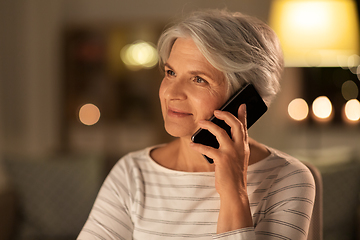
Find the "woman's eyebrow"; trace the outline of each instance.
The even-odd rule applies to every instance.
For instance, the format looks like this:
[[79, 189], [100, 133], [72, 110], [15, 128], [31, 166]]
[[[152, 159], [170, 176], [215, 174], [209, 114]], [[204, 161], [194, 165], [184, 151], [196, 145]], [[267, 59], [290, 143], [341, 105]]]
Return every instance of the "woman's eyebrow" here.
[[[192, 75], [203, 75], [212, 80], [216, 82], [221, 82], [221, 79], [218, 79], [213, 76], [213, 75], [208, 73], [204, 71], [198, 70], [193, 70], [188, 72]], [[166, 67], [173, 70], [174, 69], [170, 64], [166, 62], [164, 65]]]
[[168, 65], [167, 61], [164, 65], [164, 66], [169, 68], [172, 69], [173, 69], [169, 63]]
[[[193, 75], [204, 75], [210, 77], [211, 77], [211, 75], [203, 71], [197, 70], [193, 70], [188, 72]], [[171, 69], [175, 69], [167, 62], [163, 65], [166, 67], [170, 68]]]
[[206, 76], [206, 77], [214, 82], [219, 83], [217, 84], [221, 84], [224, 81], [222, 80], [224, 79], [216, 77], [216, 74], [212, 74], [211, 72], [206, 72], [198, 70], [194, 70], [196, 71], [190, 71], [190, 74], [199, 76], [200, 75]]

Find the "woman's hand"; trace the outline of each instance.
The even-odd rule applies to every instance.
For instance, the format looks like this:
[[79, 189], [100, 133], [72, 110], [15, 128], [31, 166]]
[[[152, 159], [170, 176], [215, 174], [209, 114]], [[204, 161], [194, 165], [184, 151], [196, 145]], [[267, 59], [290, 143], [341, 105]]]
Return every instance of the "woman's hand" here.
[[228, 195], [234, 196], [234, 194], [246, 194], [246, 174], [250, 153], [248, 141], [248, 136], [246, 124], [246, 107], [244, 104], [239, 107], [239, 118], [237, 118], [230, 113], [216, 110], [214, 113], [217, 118], [225, 121], [231, 128], [231, 132], [232, 138], [229, 137], [226, 131], [209, 121], [204, 120], [199, 123], [200, 127], [208, 130], [215, 135], [220, 145], [218, 149], [199, 144], [192, 144], [194, 149], [214, 160], [215, 167], [216, 185], [217, 192], [222, 196], [226, 197]]
[[247, 193], [247, 169], [249, 161], [250, 152], [246, 122], [246, 107], [244, 103], [239, 109], [237, 118], [228, 112], [216, 111], [213, 113], [217, 118], [225, 121], [231, 128], [231, 139], [226, 131], [209, 121], [202, 121], [199, 123], [201, 128], [206, 129], [215, 135], [220, 145], [218, 149], [199, 144], [192, 144], [192, 147], [199, 152], [213, 159], [215, 166], [215, 183], [216, 189], [220, 196], [220, 209], [218, 223], [218, 233], [229, 231], [252, 226], [252, 221]]

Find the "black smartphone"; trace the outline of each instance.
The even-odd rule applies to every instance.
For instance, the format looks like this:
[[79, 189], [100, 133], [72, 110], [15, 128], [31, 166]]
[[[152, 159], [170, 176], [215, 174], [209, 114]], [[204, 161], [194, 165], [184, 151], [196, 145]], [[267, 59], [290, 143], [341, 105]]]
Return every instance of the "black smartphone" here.
[[[247, 128], [249, 129], [267, 110], [267, 106], [255, 88], [252, 84], [248, 84], [242, 88], [231, 97], [220, 109], [222, 111], [226, 111], [232, 114], [237, 117], [238, 115], [238, 109], [242, 103], [246, 104], [247, 120]], [[191, 140], [196, 143], [198, 143], [216, 148], [219, 148], [219, 144], [215, 136], [207, 130], [201, 128], [192, 136]], [[229, 136], [231, 137], [231, 128], [224, 121], [213, 116], [208, 120], [225, 129]], [[213, 163], [212, 159], [204, 155], [204, 156], [209, 163]]]

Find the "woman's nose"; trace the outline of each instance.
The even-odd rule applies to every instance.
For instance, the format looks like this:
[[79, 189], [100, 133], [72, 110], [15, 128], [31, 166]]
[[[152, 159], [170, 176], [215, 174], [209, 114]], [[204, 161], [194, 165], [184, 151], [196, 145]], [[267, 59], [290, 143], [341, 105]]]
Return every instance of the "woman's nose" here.
[[180, 81], [174, 81], [168, 85], [165, 92], [165, 96], [169, 99], [174, 100], [182, 100], [186, 99], [186, 88], [185, 90], [186, 84]]

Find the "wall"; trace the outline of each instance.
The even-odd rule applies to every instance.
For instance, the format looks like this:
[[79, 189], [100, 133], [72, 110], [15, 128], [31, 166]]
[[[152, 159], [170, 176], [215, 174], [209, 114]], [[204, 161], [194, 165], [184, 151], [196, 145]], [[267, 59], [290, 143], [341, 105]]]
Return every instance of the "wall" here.
[[233, 11], [239, 11], [256, 16], [266, 21], [270, 2], [271, 1], [255, 0], [180, 0], [176, 1], [156, 0], [151, 1], [141, 0], [123, 1], [125, 0], [108, 0], [104, 1], [88, 0], [77, 0], [73, 1], [69, 0], [64, 0], [64, 21], [73, 23], [78, 22], [119, 21], [128, 21], [151, 20], [162, 20], [160, 21], [171, 19], [175, 16], [193, 10], [205, 8], [227, 8]]
[[[97, 24], [136, 21], [140, 25], [155, 22], [168, 22], [177, 16], [195, 9], [204, 8], [227, 8], [234, 11], [241, 11], [266, 21], [270, 2], [261, 0], [179, 0], [175, 1], [157, 0], [150, 1], [144, 0], [108, 0], [104, 1], [90, 0], [54, 0], [50, 1], [32, 0], [0, 1], [0, 54], [0, 151], [9, 154], [17, 153], [39, 155], [55, 152], [59, 149], [61, 131], [61, 85], [62, 74], [61, 63], [61, 34], [64, 27], [74, 24]], [[251, 129], [250, 133], [257, 139], [275, 147], [286, 149], [293, 148], [297, 146], [306, 146], [308, 136], [313, 139], [317, 132], [300, 127], [290, 121], [287, 117], [286, 109], [289, 101], [296, 95], [300, 88], [300, 73], [295, 69], [286, 69], [283, 84], [283, 90], [265, 117]], [[346, 131], [333, 129], [322, 134], [325, 145], [356, 145], [360, 135], [358, 130], [347, 129]], [[294, 137], [299, 131], [303, 134], [303, 138]]]
[[261, 1], [220, 1], [216, 0], [210, 1], [206, 0], [196, 1], [172, 1], [158, 0], [154, 1], [138, 0], [127, 1], [113, 0], [100, 1], [90, 0], [54, 0], [50, 1], [32, 0], [0, 1], [0, 21], [1, 25], [0, 34], [0, 57], [0, 150], [8, 154], [24, 154], [41, 155], [57, 151], [59, 146], [61, 123], [61, 81], [62, 77], [61, 60], [61, 34], [64, 26], [73, 24], [92, 23], [96, 24], [134, 21], [150, 23], [154, 21], [168, 22], [174, 16], [193, 9], [218, 7], [244, 11], [266, 19], [267, 9], [268, 4], [257, 4]]
[[0, 5], [1, 39], [0, 50], [1, 54], [0, 71], [0, 91], [1, 123], [0, 127], [1, 135], [1, 147], [4, 152], [16, 153], [41, 154], [56, 148], [58, 136], [57, 130], [59, 123], [59, 88], [60, 74], [59, 65], [59, 45], [60, 27], [59, 2], [16, 0], [18, 1], [1, 1]]

